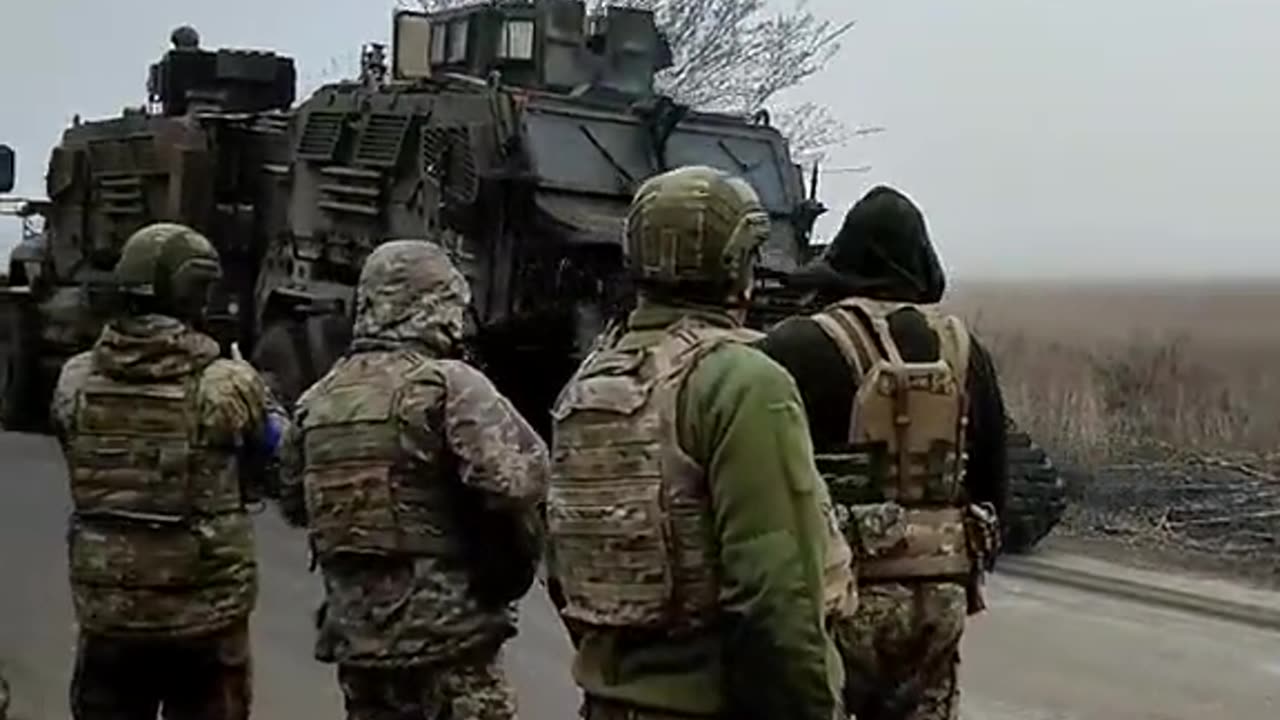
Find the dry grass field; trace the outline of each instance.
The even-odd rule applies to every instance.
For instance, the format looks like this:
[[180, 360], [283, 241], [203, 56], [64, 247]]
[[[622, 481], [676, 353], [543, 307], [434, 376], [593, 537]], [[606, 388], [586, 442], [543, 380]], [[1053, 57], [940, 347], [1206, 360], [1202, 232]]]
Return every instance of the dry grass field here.
[[1280, 457], [1280, 282], [1202, 283], [1067, 284], [957, 283], [947, 303], [965, 317], [995, 356], [1010, 410], [1017, 420], [1060, 459], [1088, 468], [1139, 459], [1160, 459], [1184, 453], [1249, 456], [1252, 461], [1270, 462]]

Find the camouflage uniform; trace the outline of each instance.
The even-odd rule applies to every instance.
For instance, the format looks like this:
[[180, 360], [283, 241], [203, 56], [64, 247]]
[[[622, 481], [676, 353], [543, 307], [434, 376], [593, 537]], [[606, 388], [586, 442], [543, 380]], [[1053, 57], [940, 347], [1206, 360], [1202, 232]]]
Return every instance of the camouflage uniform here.
[[530, 586], [543, 542], [537, 507], [544, 497], [548, 471], [547, 449], [531, 427], [478, 370], [448, 355], [459, 348], [469, 287], [440, 247], [425, 241], [392, 241], [377, 248], [364, 265], [358, 287], [354, 339], [349, 353], [301, 396], [283, 444], [281, 508], [290, 523], [308, 528], [312, 549], [323, 571], [326, 599], [318, 620], [317, 659], [336, 663], [349, 718], [407, 718], [502, 719], [515, 717], [515, 699], [499, 663], [501, 646], [516, 632], [516, 601]]
[[258, 592], [253, 535], [243, 490], [266, 484], [269, 412], [274, 409], [261, 379], [247, 363], [219, 358], [218, 343], [190, 326], [200, 319], [208, 286], [221, 275], [216, 252], [206, 239], [186, 227], [162, 224], [140, 230], [127, 242], [115, 272], [132, 299], [125, 315], [109, 323], [91, 350], [71, 358], [63, 368], [53, 396], [52, 416], [69, 468], [73, 510], [68, 537], [71, 586], [80, 633], [71, 695], [75, 718], [154, 717], [160, 707], [168, 718], [247, 718], [251, 689], [247, 623]]
[[637, 310], [603, 337], [561, 393], [553, 412], [552, 481], [547, 503], [550, 578], [561, 614], [576, 641], [574, 677], [584, 693], [585, 718], [794, 718], [829, 720], [840, 715], [841, 664], [823, 618], [851, 602], [848, 549], [834, 533], [829, 500], [814, 466], [803, 410], [793, 382], [780, 367], [746, 344], [756, 335], [741, 328], [741, 307], [749, 299], [754, 254], [768, 233], [769, 220], [749, 184], [709, 168], [689, 167], [656, 176], [638, 190], [628, 217], [625, 245], [631, 270], [642, 292]]
[[937, 309], [944, 281], [917, 208], [897, 192], [878, 187], [852, 209], [828, 253], [792, 278], [796, 285], [816, 289], [829, 306], [814, 316], [787, 320], [771, 330], [759, 346], [791, 371], [804, 395], [820, 469], [835, 501], [842, 525], [856, 551], [860, 587], [856, 615], [833, 624], [849, 680], [845, 696], [858, 719], [954, 720], [959, 714], [959, 646], [967, 613], [981, 609], [980, 580], [996, 556], [997, 516], [1003, 500], [1003, 406], [989, 358], [960, 322]]

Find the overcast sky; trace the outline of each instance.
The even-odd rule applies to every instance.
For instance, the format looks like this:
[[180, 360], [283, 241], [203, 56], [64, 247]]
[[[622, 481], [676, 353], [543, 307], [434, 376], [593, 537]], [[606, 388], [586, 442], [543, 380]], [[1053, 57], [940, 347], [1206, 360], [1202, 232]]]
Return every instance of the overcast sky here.
[[[1280, 275], [1280, 93], [1275, 88], [1280, 59], [1280, 1], [1267, 0], [809, 0], [822, 14], [859, 20], [831, 68], [797, 92], [800, 98], [824, 101], [851, 125], [884, 125], [888, 132], [852, 141], [828, 160], [833, 168], [872, 164], [871, 173], [823, 177], [821, 197], [833, 209], [818, 227], [831, 233], [848, 205], [875, 182], [893, 183], [921, 203], [947, 269], [962, 277], [1073, 275]], [[0, 106], [0, 139], [18, 148], [21, 192], [41, 194], [47, 152], [75, 112], [92, 119], [144, 101], [146, 67], [168, 48], [168, 32], [179, 23], [195, 24], [206, 46], [272, 47], [297, 57], [304, 83], [311, 86], [335, 56], [353, 64], [361, 42], [389, 36], [388, 2], [351, 0], [0, 0], [0, 54], [5, 100]]]

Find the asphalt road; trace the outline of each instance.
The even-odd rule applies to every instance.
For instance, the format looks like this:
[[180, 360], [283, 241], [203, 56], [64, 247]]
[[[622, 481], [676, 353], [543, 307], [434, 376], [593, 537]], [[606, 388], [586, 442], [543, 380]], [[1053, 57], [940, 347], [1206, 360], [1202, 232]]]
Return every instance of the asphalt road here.
[[[972, 622], [963, 647], [963, 717], [974, 720], [1191, 719], [1269, 720], [1280, 716], [1280, 634], [1072, 590], [1057, 585], [996, 575], [990, 580], [990, 611]], [[16, 720], [52, 720], [68, 717], [66, 695], [74, 639], [62, 538], [67, 501], [63, 465], [47, 439], [0, 434], [0, 662], [15, 692], [10, 717]], [[255, 716], [272, 720], [338, 718], [341, 706], [331, 669], [311, 660], [310, 613], [317, 599], [318, 580], [307, 572], [301, 538], [265, 512], [258, 526], [264, 590], [254, 620], [256, 676]], [[518, 689], [521, 715], [528, 720], [576, 717], [577, 696], [568, 676], [568, 644], [544, 596], [534, 592], [525, 603], [520, 636], [509, 646], [507, 660]]]

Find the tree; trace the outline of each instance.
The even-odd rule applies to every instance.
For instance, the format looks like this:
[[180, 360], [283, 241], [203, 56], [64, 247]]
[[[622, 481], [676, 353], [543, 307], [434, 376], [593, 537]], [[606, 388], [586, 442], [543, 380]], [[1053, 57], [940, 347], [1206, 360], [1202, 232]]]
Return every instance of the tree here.
[[[592, 10], [611, 4], [652, 9], [673, 50], [674, 64], [657, 77], [658, 88], [679, 102], [701, 109], [751, 114], [777, 101], [783, 92], [797, 86], [824, 68], [839, 50], [841, 38], [853, 27], [853, 21], [837, 22], [819, 19], [808, 8], [808, 0], [794, 0], [790, 10], [769, 11], [766, 0], [587, 0]], [[771, 110], [771, 120], [789, 139], [796, 155], [812, 157], [850, 137], [849, 129], [822, 104], [802, 103]], [[399, 0], [399, 4], [434, 10], [481, 3], [486, 0]]]

